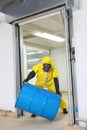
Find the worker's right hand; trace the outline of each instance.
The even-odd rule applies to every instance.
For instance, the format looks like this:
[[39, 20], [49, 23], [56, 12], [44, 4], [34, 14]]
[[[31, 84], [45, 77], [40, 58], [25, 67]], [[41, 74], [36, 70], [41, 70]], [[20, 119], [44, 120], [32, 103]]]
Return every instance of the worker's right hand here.
[[61, 92], [57, 93], [62, 97], [62, 96]]

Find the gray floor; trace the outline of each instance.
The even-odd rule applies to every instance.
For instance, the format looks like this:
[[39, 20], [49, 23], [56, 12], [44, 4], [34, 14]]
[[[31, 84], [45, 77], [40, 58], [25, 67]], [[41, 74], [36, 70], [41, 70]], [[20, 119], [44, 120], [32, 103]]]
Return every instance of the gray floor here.
[[29, 113], [27, 113], [23, 116], [19, 118], [17, 118], [15, 117], [15, 113], [8, 112], [8, 115], [6, 116], [5, 117], [1, 111], [0, 116], [0, 130], [47, 130], [45, 129], [50, 130], [59, 130], [57, 129], [64, 130], [85, 130], [85, 128], [82, 128], [76, 125], [72, 126], [73, 127], [69, 126], [69, 124], [68, 115], [64, 115], [62, 112], [58, 112], [60, 113], [58, 114], [56, 119], [54, 121], [50, 121], [41, 117], [31, 118]]
[[[31, 114], [26, 112], [25, 112], [24, 116], [20, 117], [21, 118], [16, 118], [15, 113], [11, 112], [8, 112], [6, 117], [6, 115], [4, 114], [7, 114], [2, 111], [0, 111], [0, 130], [47, 130], [45, 129], [50, 130], [59, 130], [57, 129], [62, 130], [85, 130], [85, 128], [82, 128], [77, 125], [71, 126], [73, 127], [69, 126], [69, 118], [68, 114], [64, 114], [63, 115], [62, 110], [59, 109], [59, 111], [55, 120], [54, 121], [50, 121], [44, 118], [36, 116], [38, 117], [35, 118], [31, 118]], [[67, 94], [63, 94], [63, 96], [66, 100], [67, 102]]]

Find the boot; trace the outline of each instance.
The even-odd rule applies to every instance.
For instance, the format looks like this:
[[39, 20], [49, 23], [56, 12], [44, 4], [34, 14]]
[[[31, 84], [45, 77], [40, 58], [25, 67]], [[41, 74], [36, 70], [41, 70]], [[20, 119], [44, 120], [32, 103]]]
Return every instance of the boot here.
[[69, 113], [68, 112], [66, 108], [64, 109], [63, 110], [64, 115], [65, 114]]
[[36, 115], [35, 114], [31, 114], [31, 117], [36, 117]]

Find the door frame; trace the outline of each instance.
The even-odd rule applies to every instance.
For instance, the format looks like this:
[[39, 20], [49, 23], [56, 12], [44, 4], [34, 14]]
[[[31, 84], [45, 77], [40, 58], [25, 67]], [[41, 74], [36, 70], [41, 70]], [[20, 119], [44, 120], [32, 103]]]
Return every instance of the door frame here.
[[[22, 78], [22, 47], [20, 39], [20, 25], [24, 24], [30, 21], [30, 22], [36, 20], [43, 18], [41, 17], [45, 18], [49, 16], [51, 16], [57, 14], [57, 12], [61, 9], [65, 10], [64, 11], [65, 29], [66, 45], [66, 53], [67, 69], [67, 78], [68, 94], [68, 101], [69, 107], [68, 105], [69, 111], [68, 109], [69, 113], [69, 123], [72, 127], [73, 124], [75, 124], [75, 115], [73, 111], [74, 102], [74, 98], [73, 87], [75, 84], [73, 84], [75, 72], [73, 75], [72, 67], [72, 65], [74, 69], [74, 66], [71, 61], [71, 59], [72, 55], [71, 57], [72, 52], [71, 47], [72, 49], [72, 43], [71, 38], [72, 40], [71, 30], [72, 30], [70, 26], [71, 25], [72, 17], [70, 17], [71, 11], [66, 9], [65, 5], [62, 6], [55, 9], [51, 9], [48, 11], [42, 13], [42, 12], [36, 15], [36, 14], [32, 16], [30, 16], [25, 19], [19, 20], [12, 23], [13, 25], [14, 38], [15, 50], [16, 68], [15, 66], [16, 70], [16, 97], [16, 99], [21, 89], [23, 79]], [[23, 111], [22, 111], [18, 109], [17, 108], [16, 116], [18, 117], [23, 115]]]

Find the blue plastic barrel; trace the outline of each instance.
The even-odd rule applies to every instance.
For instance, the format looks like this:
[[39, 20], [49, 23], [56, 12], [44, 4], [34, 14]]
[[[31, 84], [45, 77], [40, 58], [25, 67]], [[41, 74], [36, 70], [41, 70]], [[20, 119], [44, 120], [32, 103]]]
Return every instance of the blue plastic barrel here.
[[24, 83], [22, 87], [22, 90], [20, 92], [16, 102], [15, 107], [25, 111], [30, 112], [37, 115], [45, 118], [49, 120], [54, 120], [58, 112], [60, 106], [60, 102], [61, 98], [60, 96], [52, 92], [49, 92], [49, 91], [38, 87], [30, 84], [28, 83]]

